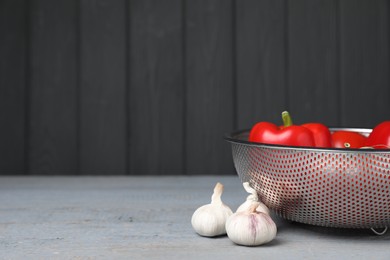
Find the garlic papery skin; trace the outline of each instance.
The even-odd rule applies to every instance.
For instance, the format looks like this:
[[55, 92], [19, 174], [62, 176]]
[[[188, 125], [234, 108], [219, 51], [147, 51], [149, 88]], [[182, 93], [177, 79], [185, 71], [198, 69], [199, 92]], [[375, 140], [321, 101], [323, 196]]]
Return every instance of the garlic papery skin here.
[[211, 203], [200, 207], [193, 213], [191, 221], [192, 226], [197, 233], [202, 236], [211, 237], [227, 234], [226, 233], [225, 225], [227, 218], [233, 214], [232, 210], [226, 205], [222, 202], [221, 197], [223, 190], [223, 186], [221, 183], [217, 183], [214, 189], [214, 192], [211, 199]]
[[256, 246], [267, 243], [271, 241], [276, 237], [277, 229], [276, 225], [272, 219], [268, 214], [261, 212], [256, 212], [257, 205], [253, 204], [248, 211], [241, 212], [237, 212], [229, 217], [226, 223], [226, 229], [228, 237], [235, 243], [239, 245], [250, 246]]
[[248, 182], [244, 182], [243, 185], [244, 189], [249, 193], [252, 194], [248, 196], [245, 202], [240, 205], [237, 209], [236, 212], [244, 212], [248, 210], [254, 203], [258, 203], [258, 207], [256, 209], [257, 212], [262, 212], [267, 214], [270, 215], [270, 211], [266, 205], [264, 203], [260, 202], [259, 203], [258, 195], [256, 191], [256, 190], [251, 187], [250, 186]]

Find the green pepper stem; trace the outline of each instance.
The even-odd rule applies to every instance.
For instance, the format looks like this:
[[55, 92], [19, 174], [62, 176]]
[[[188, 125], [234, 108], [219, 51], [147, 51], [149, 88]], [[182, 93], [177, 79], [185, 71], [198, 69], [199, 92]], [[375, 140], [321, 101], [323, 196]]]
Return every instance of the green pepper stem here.
[[290, 115], [288, 111], [283, 111], [282, 114], [282, 118], [284, 127], [288, 127], [292, 125], [293, 125], [293, 123]]

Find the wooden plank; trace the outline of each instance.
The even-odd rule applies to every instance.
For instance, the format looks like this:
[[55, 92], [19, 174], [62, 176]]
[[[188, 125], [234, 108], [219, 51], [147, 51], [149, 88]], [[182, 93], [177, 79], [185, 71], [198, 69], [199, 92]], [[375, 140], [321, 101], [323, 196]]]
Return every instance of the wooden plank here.
[[182, 20], [182, 1], [177, 0], [162, 1], [158, 0], [138, 1], [130, 1], [130, 55], [129, 59], [130, 67], [129, 111], [130, 129], [129, 157], [131, 174], [183, 174], [183, 115], [183, 73]]
[[381, 121], [390, 119], [390, 104], [389, 100], [390, 96], [389, 79], [389, 16], [388, 1], [382, 0], [375, 1], [363, 0], [346, 0], [340, 2], [340, 32], [341, 44], [340, 48], [341, 56], [341, 115], [342, 125], [349, 127], [372, 127]]
[[237, 50], [236, 54], [237, 64], [237, 110], [238, 128], [243, 129], [250, 128], [255, 123], [259, 121], [272, 121], [279, 124], [281, 120], [280, 116], [281, 112], [287, 109], [286, 77], [285, 42], [285, 1], [279, 0], [263, 0], [259, 1], [255, 0], [245, 0], [236, 2], [237, 8], [236, 16], [237, 26], [236, 42]]
[[21, 0], [6, 0], [0, 2], [0, 33], [1, 37], [0, 42], [0, 120], [1, 124], [0, 131], [0, 174], [23, 174], [25, 169], [25, 117], [26, 57], [27, 36], [26, 23], [27, 6], [25, 1]]
[[234, 126], [234, 122], [233, 79], [233, 26], [232, 14], [233, 1], [214, 0], [212, 1], [188, 1], [185, 8], [186, 14], [186, 97], [187, 104], [186, 109], [186, 153], [187, 157], [186, 164], [188, 174], [226, 174], [233, 173], [232, 161], [230, 147], [222, 138], [223, 134], [231, 130]]
[[334, 1], [322, 0], [299, 0], [292, 2], [288, 2], [288, 36], [289, 88], [288, 92], [289, 96], [289, 109], [294, 119], [294, 123], [300, 123], [318, 121], [326, 124], [330, 126], [335, 126], [339, 125], [339, 73], [338, 54], [337, 3]]
[[77, 97], [78, 83], [78, 49], [77, 44], [78, 8], [77, 1], [61, 0], [63, 1], [35, 0], [31, 3], [31, 18], [30, 22], [31, 28], [31, 61], [30, 68], [31, 72], [30, 119], [29, 166], [31, 174], [77, 174], [78, 164], [78, 101]]
[[80, 116], [80, 170], [82, 174], [125, 174], [127, 170], [127, 143], [126, 80], [126, 27], [125, 15], [127, 11], [125, 7], [125, 1], [93, 0], [83, 0], [81, 4], [81, 57]]

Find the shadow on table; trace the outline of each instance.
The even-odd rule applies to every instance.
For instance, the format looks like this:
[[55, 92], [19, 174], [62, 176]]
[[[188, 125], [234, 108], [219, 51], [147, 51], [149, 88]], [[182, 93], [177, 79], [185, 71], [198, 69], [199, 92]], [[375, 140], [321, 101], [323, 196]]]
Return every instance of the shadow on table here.
[[278, 229], [282, 232], [287, 229], [292, 230], [298, 230], [304, 234], [315, 233], [322, 236], [326, 237], [343, 238], [358, 238], [365, 239], [370, 238], [368, 239], [390, 240], [390, 230], [386, 230], [383, 228], [374, 229], [378, 232], [387, 231], [382, 235], [375, 234], [374, 230], [368, 229], [341, 228], [326, 227], [318, 226], [290, 221], [284, 220], [282, 219], [278, 221]]

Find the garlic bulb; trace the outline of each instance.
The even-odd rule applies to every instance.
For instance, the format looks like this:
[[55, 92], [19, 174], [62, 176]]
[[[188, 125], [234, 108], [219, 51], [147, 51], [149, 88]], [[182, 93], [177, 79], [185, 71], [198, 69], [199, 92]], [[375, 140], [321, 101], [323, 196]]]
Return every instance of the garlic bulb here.
[[272, 241], [275, 237], [277, 232], [277, 228], [271, 217], [267, 214], [262, 212], [257, 212], [256, 209], [258, 205], [255, 202], [247, 211], [241, 212], [237, 212], [229, 217], [226, 223], [226, 229], [228, 237], [235, 243], [240, 245], [249, 246], [255, 246], [263, 244]]
[[256, 190], [251, 187], [250, 186], [248, 182], [244, 182], [243, 185], [244, 189], [249, 193], [252, 195], [249, 195], [244, 203], [240, 205], [236, 211], [237, 212], [243, 212], [248, 210], [254, 203], [258, 203], [258, 207], [256, 209], [257, 212], [261, 212], [265, 213], [269, 215], [271, 213], [270, 212], [267, 206], [259, 201], [257, 192], [256, 191]]
[[221, 197], [223, 190], [223, 186], [221, 183], [217, 183], [214, 189], [214, 192], [211, 198], [211, 203], [200, 207], [193, 213], [191, 221], [193, 229], [200, 235], [210, 237], [226, 234], [225, 224], [228, 217], [233, 214], [232, 210], [226, 205], [222, 202]]

